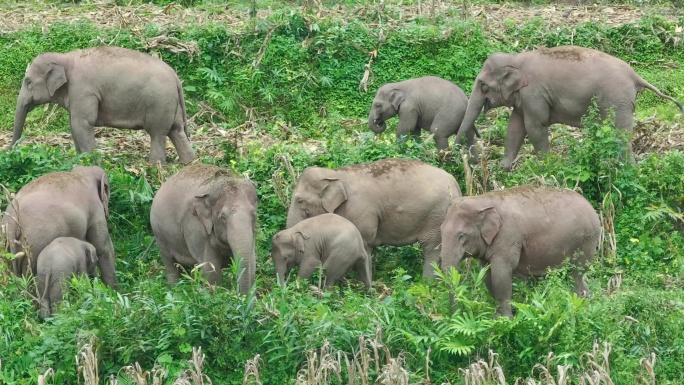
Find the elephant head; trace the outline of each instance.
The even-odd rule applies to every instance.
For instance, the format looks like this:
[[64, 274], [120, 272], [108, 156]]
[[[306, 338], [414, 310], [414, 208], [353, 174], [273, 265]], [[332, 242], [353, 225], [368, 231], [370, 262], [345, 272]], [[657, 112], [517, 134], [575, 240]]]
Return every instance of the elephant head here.
[[97, 166], [75, 166], [72, 170], [72, 172], [86, 176], [96, 189], [101, 202], [102, 202], [104, 211], [106, 218], [109, 215], [108, 204], [110, 197], [110, 185], [107, 173], [101, 168]]
[[28, 66], [25, 75], [16, 105], [13, 133], [13, 138], [10, 147], [19, 140], [22, 134], [23, 128], [27, 114], [36, 106], [51, 102], [58, 101], [66, 91], [67, 78], [64, 60], [62, 55], [53, 53], [46, 53], [36, 57], [34, 61]]
[[311, 237], [302, 231], [295, 231], [292, 229], [286, 229], [274, 235], [272, 239], [272, 243], [271, 256], [274, 262], [278, 279], [280, 280], [280, 284], [284, 286], [286, 282], [287, 275], [296, 266], [300, 266], [299, 275], [303, 278], [308, 278], [304, 272], [313, 271], [322, 262], [314, 255], [310, 255], [305, 258], [304, 249], [304, 244]]
[[326, 213], [333, 213], [343, 203], [347, 200], [347, 196], [344, 185], [339, 179], [329, 175], [331, 170], [315, 167], [310, 167], [303, 172], [293, 194], [291, 204], [288, 212], [287, 223], [288, 228], [293, 226], [302, 220]]
[[198, 217], [210, 238], [210, 242], [213, 247], [230, 249], [234, 257], [240, 256], [242, 262], [239, 270], [239, 292], [246, 293], [253, 287], [256, 265], [254, 231], [256, 223], [257, 200], [255, 188], [251, 181], [234, 179], [227, 176], [217, 176], [212, 181], [208, 193], [195, 195], [193, 204], [194, 214]]
[[97, 265], [98, 261], [97, 252], [95, 248], [91, 243], [83, 242], [85, 250], [86, 262], [86, 271], [89, 277], [93, 278], [97, 276]]
[[527, 77], [513, 60], [515, 55], [500, 53], [493, 53], [485, 62], [474, 83], [464, 118], [463, 119], [456, 137], [456, 143], [460, 143], [461, 136], [472, 130], [480, 137], [475, 127], [475, 122], [480, 113], [484, 113], [493, 108], [504, 106], [514, 106], [514, 100], [513, 95], [528, 84]]
[[459, 200], [455, 200], [448, 209], [446, 217], [441, 227], [442, 243], [440, 259], [442, 271], [447, 272], [451, 267], [457, 268], [464, 256], [470, 256], [481, 259], [499, 232], [502, 221], [497, 209], [491, 206], [483, 207], [470, 207]]
[[385, 121], [397, 115], [401, 104], [405, 99], [405, 94], [403, 90], [397, 88], [395, 84], [391, 83], [380, 87], [377, 92], [372, 105], [368, 120], [370, 130], [376, 133], [383, 133], [386, 129], [386, 125]]

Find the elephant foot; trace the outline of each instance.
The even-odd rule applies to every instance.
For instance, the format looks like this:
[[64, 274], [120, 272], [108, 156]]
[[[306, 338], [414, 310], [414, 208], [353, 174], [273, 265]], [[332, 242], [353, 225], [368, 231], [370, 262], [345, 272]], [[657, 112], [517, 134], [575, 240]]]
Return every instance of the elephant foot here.
[[512, 167], [512, 161], [502, 160], [500, 163], [500, 165], [504, 171], [511, 171]]

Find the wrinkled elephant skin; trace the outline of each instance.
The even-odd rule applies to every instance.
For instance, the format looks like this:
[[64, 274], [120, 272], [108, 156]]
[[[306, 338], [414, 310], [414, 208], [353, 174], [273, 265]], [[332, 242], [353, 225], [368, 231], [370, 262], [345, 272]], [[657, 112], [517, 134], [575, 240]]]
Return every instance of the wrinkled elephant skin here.
[[589, 290], [583, 278], [587, 264], [592, 260], [603, 228], [597, 214], [589, 202], [581, 195], [570, 190], [524, 186], [491, 192], [481, 195], [454, 199], [449, 209], [441, 229], [443, 243], [440, 257], [442, 271], [447, 272], [452, 268], [457, 268], [462, 259], [468, 256], [478, 259], [482, 265], [490, 264], [485, 281], [490, 292], [499, 304], [497, 311], [499, 315], [512, 316], [511, 299], [513, 276], [540, 276], [545, 274], [548, 268], [559, 268], [566, 259], [574, 265], [575, 291], [578, 295], [587, 295]]
[[[574, 46], [560, 46], [515, 54], [495, 53], [488, 57], [474, 83], [467, 109], [456, 138], [457, 144], [461, 135], [467, 135], [475, 129], [475, 122], [480, 113], [503, 105], [513, 108], [509, 121], [503, 159], [500, 166], [509, 171], [525, 139], [527, 136], [537, 152], [546, 154], [549, 150], [549, 136], [548, 129], [551, 124], [559, 123], [582, 128], [581, 120], [590, 107], [592, 98], [596, 97], [601, 115], [604, 119], [612, 108], [615, 112], [615, 126], [632, 134], [634, 108], [637, 94], [647, 88], [659, 96], [675, 103], [684, 115], [684, 108], [676, 99], [662, 93], [655, 87], [643, 79], [626, 62], [597, 50]], [[631, 141], [626, 154], [632, 158]]]
[[371, 248], [381, 245], [404, 246], [419, 242], [423, 252], [424, 260], [423, 276], [434, 277], [432, 264], [438, 261], [441, 240], [440, 227], [452, 198], [461, 196], [461, 190], [453, 176], [441, 169], [416, 160], [406, 159], [384, 159], [375, 162], [351, 165], [336, 169], [309, 167], [303, 171], [293, 192], [287, 220], [287, 228], [292, 227], [303, 220], [326, 213], [335, 213], [351, 221], [359, 230], [365, 243], [368, 256], [372, 258]]
[[[115, 254], [108, 228], [107, 220], [109, 213], [108, 204], [110, 196], [109, 178], [102, 168], [95, 166], [75, 166], [71, 172], [53, 172], [38, 177], [21, 188], [7, 208], [2, 220], [2, 225], [8, 236], [9, 253], [25, 255], [13, 261], [13, 273], [18, 276], [36, 275], [37, 259], [48, 244], [61, 237], [70, 237], [90, 243], [96, 250], [98, 267], [104, 283], [116, 289], [118, 285], [115, 268]], [[24, 249], [24, 245], [28, 245], [28, 249]]]
[[137, 51], [111, 46], [102, 46], [66, 53], [44, 53], [36, 57], [27, 69], [17, 101], [11, 147], [21, 138], [27, 114], [35, 107], [47, 103], [56, 103], [69, 111], [70, 126], [76, 149], [80, 152], [91, 152], [96, 146], [94, 126], [134, 129], [144, 129], [151, 137], [150, 163], [165, 163], [165, 139], [169, 137], [178, 152], [181, 162], [189, 163], [196, 157], [187, 130], [187, 119], [183, 92], [179, 78], [171, 67], [159, 59]]
[[256, 224], [257, 206], [256, 190], [252, 182], [233, 174], [227, 170], [209, 164], [193, 164], [185, 167], [164, 182], [153, 199], [150, 215], [151, 226], [164, 264], [168, 284], [174, 284], [180, 279], [180, 272], [176, 264], [187, 266], [200, 265], [204, 276], [210, 284], [220, 284], [222, 279], [222, 269], [228, 267], [232, 258], [239, 256], [241, 263], [239, 267], [239, 291], [247, 294], [254, 284], [256, 265], [254, 232]]
[[322, 265], [325, 269], [325, 287], [330, 288], [341, 278], [345, 276], [352, 268], [356, 270], [358, 279], [365, 284], [366, 288], [370, 288], [371, 282], [370, 261], [366, 252], [362, 236], [356, 227], [348, 220], [336, 214], [326, 213], [299, 222], [293, 226], [278, 233], [273, 236], [271, 254], [280, 283], [285, 285], [287, 273], [295, 267], [299, 267], [298, 274], [300, 278], [307, 279], [311, 277], [316, 269]]
[[61, 237], [54, 240], [40, 252], [37, 262], [37, 282], [40, 304], [40, 315], [43, 320], [54, 314], [56, 305], [63, 299], [62, 286], [68, 287], [68, 282], [72, 275], [86, 275], [92, 278], [97, 275], [97, 252], [94, 246], [88, 243], [72, 237]]

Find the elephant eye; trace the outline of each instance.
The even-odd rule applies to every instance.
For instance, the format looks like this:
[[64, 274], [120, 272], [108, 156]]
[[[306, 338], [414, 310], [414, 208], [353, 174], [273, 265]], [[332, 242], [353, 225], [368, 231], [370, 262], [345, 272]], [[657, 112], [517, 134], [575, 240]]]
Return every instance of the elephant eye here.
[[485, 83], [481, 83], [481, 88], [482, 92], [487, 92], [489, 87]]

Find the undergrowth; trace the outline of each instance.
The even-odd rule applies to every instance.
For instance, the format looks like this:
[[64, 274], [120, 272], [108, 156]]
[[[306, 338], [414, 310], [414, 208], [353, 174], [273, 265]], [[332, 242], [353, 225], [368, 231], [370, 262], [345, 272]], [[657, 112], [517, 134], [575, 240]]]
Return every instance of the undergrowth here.
[[[373, 357], [359, 373], [367, 380], [470, 384], [475, 371], [489, 369], [490, 383], [496, 383], [497, 366], [508, 380], [571, 371], [577, 379], [590, 368], [619, 384], [651, 381], [643, 359], [657, 358], [653, 373], [659, 384], [680, 384], [683, 378], [684, 256], [684, 154], [679, 146], [660, 154], [638, 154], [636, 165], [623, 158], [626, 139], [592, 109], [580, 133], [555, 126], [551, 154], [540, 158], [524, 150], [512, 173], [503, 173], [497, 163], [503, 152], [507, 113], [482, 119], [482, 163], [473, 166], [461, 161], [441, 163], [431, 139], [411, 139], [396, 144], [391, 130], [377, 138], [363, 126], [375, 89], [384, 82], [431, 74], [453, 80], [468, 92], [484, 60], [493, 50], [517, 51], [541, 45], [576, 44], [598, 48], [634, 64], [637, 71], [667, 94], [684, 98], [684, 74], [672, 68], [684, 63], [681, 24], [650, 15], [633, 25], [609, 26], [596, 22], [545, 30], [536, 19], [524, 24], [509, 23], [506, 30], [495, 33], [476, 20], [457, 17], [418, 18], [412, 23], [392, 24], [391, 14], [372, 3], [370, 10], [354, 19], [318, 18], [310, 12], [275, 12], [268, 18], [249, 21], [237, 33], [218, 23], [163, 27], [102, 29], [90, 22], [54, 23], [44, 30], [33, 26], [0, 35], [0, 127], [11, 130], [15, 100], [27, 62], [42, 51], [68, 51], [105, 42], [158, 54], [180, 73], [195, 131], [248, 127], [254, 135], [238, 142], [229, 138], [199, 154], [201, 161], [235, 169], [256, 182], [259, 199], [257, 242], [257, 281], [255, 291], [244, 297], [235, 293], [235, 269], [226, 269], [223, 287], [209, 287], [194, 270], [175, 287], [167, 287], [157, 248], [146, 250], [151, 238], [148, 209], [160, 183], [181, 167], [175, 162], [161, 170], [139, 162], [146, 154], [77, 154], [74, 149], [37, 143], [0, 152], [0, 183], [11, 193], [43, 173], [69, 169], [76, 164], [98, 164], [108, 171], [112, 187], [110, 229], [115, 245], [120, 292], [113, 292], [97, 280], [73, 279], [73, 288], [55, 316], [41, 324], [30, 298], [31, 282], [14, 278], [0, 268], [0, 384], [29, 384], [53, 367], [55, 383], [76, 383], [86, 344], [97, 353], [99, 383], [113, 375], [125, 383], [124, 374], [158, 367], [166, 371], [165, 384], [188, 373], [188, 357], [204, 357], [202, 372], [216, 383], [242, 383], [247, 362], [257, 369], [261, 383], [354, 383], [350, 371], [331, 369], [326, 376], [312, 359], [350, 357]], [[420, 276], [422, 261], [418, 246], [380, 247], [374, 254], [374, 292], [368, 296], [352, 278], [331, 292], [321, 292], [313, 283], [292, 278], [284, 289], [276, 284], [273, 264], [269, 259], [270, 236], [283, 228], [295, 177], [308, 166], [336, 167], [391, 157], [415, 158], [444, 168], [457, 178], [464, 193], [475, 194], [498, 188], [527, 184], [572, 188], [582, 192], [602, 216], [605, 238], [587, 279], [593, 295], [585, 299], [573, 295], [567, 269], [559, 269], [538, 282], [514, 281], [515, 318], [493, 318], [496, 304], [482, 283], [484, 271], [465, 260], [460, 273], [425, 281]], [[48, 107], [29, 114], [25, 136], [68, 131], [67, 113]], [[657, 110], [661, 119], [679, 119], [671, 103], [645, 93], [637, 100], [637, 116]], [[158, 36], [175, 38], [153, 47], [147, 44]], [[610, 345], [610, 369], [600, 355]], [[198, 51], [184, 50], [180, 43], [195, 42]], [[456, 307], [450, 306], [449, 291], [456, 297]]]

